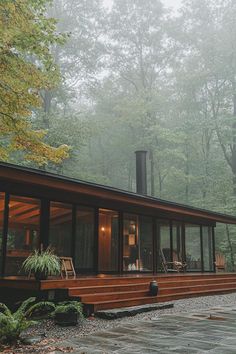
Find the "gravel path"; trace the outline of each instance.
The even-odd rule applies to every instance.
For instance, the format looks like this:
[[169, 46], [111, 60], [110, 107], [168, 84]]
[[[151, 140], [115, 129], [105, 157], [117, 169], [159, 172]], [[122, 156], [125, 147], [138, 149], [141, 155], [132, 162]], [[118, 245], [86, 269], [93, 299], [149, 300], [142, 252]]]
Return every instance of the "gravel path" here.
[[[121, 326], [127, 323], [134, 323], [141, 320], [156, 318], [164, 314], [171, 314], [187, 312], [200, 311], [206, 309], [227, 305], [234, 305], [236, 302], [236, 293], [214, 296], [201, 297], [188, 299], [178, 300], [174, 302], [174, 307], [169, 309], [157, 310], [151, 312], [139, 314], [133, 317], [130, 317], [113, 320], [105, 320], [92, 317], [84, 320], [76, 327], [59, 327], [54, 325], [53, 321], [49, 320], [45, 320], [30, 329], [27, 333], [31, 338], [35, 336], [42, 336], [42, 341], [33, 346], [20, 346], [11, 350], [5, 351], [9, 354], [14, 353], [14, 354], [21, 353], [27, 354], [32, 353], [50, 353], [55, 352], [56, 348], [55, 343], [64, 340], [74, 337], [78, 337], [90, 334], [99, 331]], [[72, 348], [64, 348], [64, 352], [70, 352]]]

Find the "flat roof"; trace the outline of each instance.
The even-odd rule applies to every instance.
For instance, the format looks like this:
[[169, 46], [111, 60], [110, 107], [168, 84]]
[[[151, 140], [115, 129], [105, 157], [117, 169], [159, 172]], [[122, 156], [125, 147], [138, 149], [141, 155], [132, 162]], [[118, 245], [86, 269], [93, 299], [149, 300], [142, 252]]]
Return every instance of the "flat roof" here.
[[3, 162], [0, 162], [0, 181], [7, 181], [11, 183], [23, 183], [28, 185], [48, 187], [65, 191], [78, 193], [84, 195], [91, 195], [95, 197], [110, 200], [137, 205], [154, 209], [165, 212], [174, 213], [178, 215], [200, 218], [214, 222], [217, 222], [231, 224], [236, 224], [236, 217], [191, 206], [144, 195], [140, 195], [136, 193], [85, 181], [53, 173], [38, 169], [30, 168]]

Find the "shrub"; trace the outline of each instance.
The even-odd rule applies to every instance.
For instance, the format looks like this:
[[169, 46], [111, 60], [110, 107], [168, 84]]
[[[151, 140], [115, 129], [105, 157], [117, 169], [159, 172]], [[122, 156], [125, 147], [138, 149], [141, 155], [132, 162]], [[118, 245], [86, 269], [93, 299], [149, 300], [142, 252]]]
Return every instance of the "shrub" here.
[[82, 305], [80, 302], [76, 301], [68, 301], [66, 302], [62, 302], [58, 303], [54, 312], [54, 315], [58, 313], [77, 313], [81, 319], [82, 317], [83, 319], [83, 310]]
[[35, 303], [35, 298], [30, 298], [24, 301], [16, 312], [11, 312], [9, 308], [4, 304], [0, 302], [0, 343], [13, 344], [20, 340], [20, 336], [22, 332], [31, 326], [36, 324], [38, 322], [30, 320], [36, 310], [41, 309], [45, 306], [51, 308], [51, 312], [55, 310], [55, 304], [48, 302], [43, 302]]

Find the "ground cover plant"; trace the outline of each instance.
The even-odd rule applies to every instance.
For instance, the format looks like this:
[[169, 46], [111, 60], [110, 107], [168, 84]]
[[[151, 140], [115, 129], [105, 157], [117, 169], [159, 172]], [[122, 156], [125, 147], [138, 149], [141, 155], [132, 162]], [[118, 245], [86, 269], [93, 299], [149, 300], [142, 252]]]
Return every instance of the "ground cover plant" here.
[[4, 303], [0, 303], [0, 344], [8, 344], [12, 345], [15, 344], [22, 339], [21, 336], [22, 332], [34, 325], [37, 324], [37, 321], [32, 320], [33, 314], [45, 307], [52, 312], [55, 310], [55, 305], [50, 302], [43, 302], [35, 303], [36, 298], [29, 298], [21, 304], [21, 306], [14, 312], [9, 309]]

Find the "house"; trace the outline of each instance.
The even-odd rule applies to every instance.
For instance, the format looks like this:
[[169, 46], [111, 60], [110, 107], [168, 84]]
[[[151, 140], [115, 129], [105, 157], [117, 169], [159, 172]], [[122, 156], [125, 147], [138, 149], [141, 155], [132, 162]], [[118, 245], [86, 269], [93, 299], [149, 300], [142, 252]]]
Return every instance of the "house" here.
[[[201, 279], [205, 272], [206, 277], [213, 277], [215, 270], [215, 251], [214, 230], [217, 223], [236, 224], [236, 217], [179, 204], [151, 197], [57, 175], [43, 171], [1, 163], [0, 168], [0, 281], [1, 293], [5, 294], [11, 289], [52, 290], [64, 288], [68, 289], [79, 287], [75, 280], [69, 280], [67, 285], [60, 278], [49, 287], [50, 280], [41, 283], [40, 287], [36, 286], [34, 280], [25, 278], [21, 270], [22, 263], [35, 248], [51, 246], [57, 255], [72, 257], [76, 272], [80, 278], [80, 285], [88, 283], [95, 286], [116, 285], [115, 279], [119, 279], [118, 285], [126, 286], [132, 283], [141, 283], [144, 278], [147, 286], [151, 278], [161, 279], [158, 275], [162, 272], [160, 250], [166, 249], [168, 261], [172, 261], [174, 254], [181, 258], [187, 264], [185, 277]], [[70, 294], [80, 297], [81, 293], [74, 290]], [[128, 299], [137, 299], [131, 293]], [[176, 273], [172, 276], [182, 276]], [[166, 279], [172, 275], [167, 274]]]

